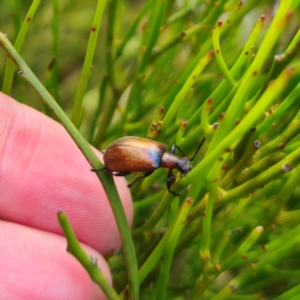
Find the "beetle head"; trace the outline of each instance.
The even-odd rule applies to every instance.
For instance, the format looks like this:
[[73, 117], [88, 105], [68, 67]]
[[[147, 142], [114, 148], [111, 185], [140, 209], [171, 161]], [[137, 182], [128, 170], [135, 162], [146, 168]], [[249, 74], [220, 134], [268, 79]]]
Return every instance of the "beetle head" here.
[[176, 161], [176, 166], [179, 172], [186, 175], [187, 174], [191, 171], [192, 167], [191, 166], [190, 160], [186, 157], [182, 157], [184, 158], [178, 158], [177, 163]]

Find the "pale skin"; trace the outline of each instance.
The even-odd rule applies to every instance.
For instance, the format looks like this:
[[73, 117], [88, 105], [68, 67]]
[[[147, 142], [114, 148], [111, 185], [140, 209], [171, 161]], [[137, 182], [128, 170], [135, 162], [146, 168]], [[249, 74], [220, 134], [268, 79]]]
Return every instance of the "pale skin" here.
[[[121, 246], [120, 238], [114, 218], [104, 191], [95, 173], [90, 172], [91, 167], [63, 127], [51, 119], [29, 107], [20, 103], [5, 95], [0, 92], [0, 269], [0, 299], [70, 299], [75, 300], [98, 299], [106, 299], [99, 287], [92, 282], [86, 272], [73, 256], [66, 252], [66, 241], [61, 231], [56, 215], [59, 210], [63, 210], [67, 215], [76, 234], [87, 253], [97, 258], [99, 266], [111, 283], [111, 273], [103, 256], [117, 249]], [[130, 225], [133, 218], [133, 211], [132, 200], [124, 178], [115, 178], [117, 186]], [[96, 152], [100, 158], [100, 152]]]

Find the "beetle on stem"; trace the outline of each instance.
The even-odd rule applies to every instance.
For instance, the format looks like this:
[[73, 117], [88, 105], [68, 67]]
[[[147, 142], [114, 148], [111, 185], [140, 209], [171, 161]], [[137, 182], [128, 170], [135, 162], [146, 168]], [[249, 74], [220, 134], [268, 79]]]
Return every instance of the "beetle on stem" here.
[[[205, 140], [204, 137], [197, 148], [195, 153], [190, 160], [181, 149], [177, 145], [173, 145], [170, 152], [166, 152], [167, 146], [164, 144], [151, 140], [143, 138], [131, 136], [118, 139], [108, 146], [103, 152], [104, 167], [91, 170], [95, 172], [102, 170], [104, 170], [115, 176], [124, 176], [138, 172], [144, 172], [131, 183], [127, 187], [132, 187], [137, 181], [150, 175], [158, 168], [165, 168], [169, 169], [167, 180], [167, 188], [169, 192], [176, 196], [180, 196], [170, 189], [175, 177], [172, 170], [176, 169], [181, 173], [187, 175], [191, 169], [191, 163], [195, 157]], [[182, 153], [183, 157], [179, 157], [175, 155], [175, 150], [176, 148]]]

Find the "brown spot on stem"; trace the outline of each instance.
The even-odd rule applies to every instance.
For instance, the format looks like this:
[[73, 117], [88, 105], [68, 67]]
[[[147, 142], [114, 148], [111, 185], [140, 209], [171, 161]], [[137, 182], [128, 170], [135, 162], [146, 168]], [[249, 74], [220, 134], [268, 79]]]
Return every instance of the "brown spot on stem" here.
[[186, 202], [189, 204], [191, 204], [193, 201], [194, 200], [190, 197], [186, 199]]
[[91, 29], [92, 32], [95, 32], [96, 31], [96, 27], [93, 26]]
[[219, 123], [217, 122], [215, 122], [212, 126], [215, 131], [218, 127]]
[[218, 264], [217, 263], [214, 267], [217, 272], [220, 272], [221, 270], [221, 266]]
[[187, 128], [188, 124], [188, 122], [186, 121], [182, 121], [181, 125], [183, 128]]
[[287, 17], [290, 19], [293, 15], [294, 13], [294, 11], [290, 9], [287, 13]]

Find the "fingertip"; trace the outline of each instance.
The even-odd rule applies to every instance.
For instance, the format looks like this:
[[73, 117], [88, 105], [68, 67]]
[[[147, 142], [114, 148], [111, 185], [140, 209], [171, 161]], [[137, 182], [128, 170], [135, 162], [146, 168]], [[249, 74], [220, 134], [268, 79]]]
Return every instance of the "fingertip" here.
[[[55, 300], [66, 299], [78, 300], [93, 299], [106, 299], [105, 295], [99, 287], [91, 279], [86, 271], [74, 257], [66, 251], [66, 241], [64, 237], [55, 234], [49, 233], [8, 222], [0, 221], [0, 259], [2, 272], [0, 272], [0, 299], [51, 299]], [[110, 284], [112, 282], [110, 270], [104, 258], [97, 252], [86, 245], [82, 245], [86, 253], [96, 258], [98, 266]]]
[[[56, 218], [56, 214], [59, 209], [63, 209], [66, 213], [79, 240], [104, 254], [115, 251], [121, 246], [121, 238], [109, 202], [101, 184], [95, 173], [90, 172], [90, 165], [77, 146], [63, 127], [53, 120], [41, 113], [25, 105], [21, 104], [4, 94], [0, 94], [0, 130], [4, 138], [0, 140], [0, 155], [1, 164], [0, 183], [1, 197], [0, 201], [1, 209], [0, 217], [9, 221], [50, 232], [61, 234], [61, 230]], [[116, 178], [116, 183], [119, 193], [129, 224], [133, 222], [133, 206], [130, 191], [127, 187], [125, 178]], [[95, 150], [100, 157], [101, 153]]]

